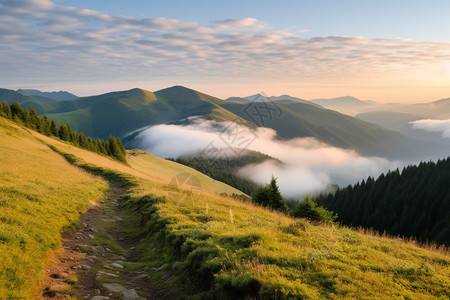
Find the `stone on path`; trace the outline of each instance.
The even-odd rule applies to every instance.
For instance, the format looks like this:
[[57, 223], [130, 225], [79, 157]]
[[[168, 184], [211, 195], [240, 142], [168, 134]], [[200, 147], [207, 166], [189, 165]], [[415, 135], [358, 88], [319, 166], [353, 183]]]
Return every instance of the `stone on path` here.
[[96, 275], [96, 278], [97, 280], [101, 278], [103, 275], [117, 278], [119, 277], [118, 275], [106, 272], [100, 271], [98, 271]]
[[115, 283], [105, 283], [104, 282], [103, 287], [109, 291], [114, 293], [118, 293], [122, 292], [127, 291], [126, 288], [119, 284]]
[[137, 276], [136, 275], [135, 279], [145, 279], [149, 278], [149, 275], [147, 274], [142, 274]]
[[145, 300], [145, 298], [139, 296], [134, 289], [129, 289], [131, 290], [124, 291], [122, 294], [122, 299], [125, 300]]
[[174, 270], [178, 268], [182, 263], [181, 261], [175, 261], [172, 265], [172, 269]]
[[123, 267], [121, 264], [117, 263], [111, 263], [110, 265], [114, 267], [120, 268], [124, 268]]
[[158, 272], [164, 270], [168, 267], [168, 263], [165, 263], [158, 268], [151, 268], [156, 272]]

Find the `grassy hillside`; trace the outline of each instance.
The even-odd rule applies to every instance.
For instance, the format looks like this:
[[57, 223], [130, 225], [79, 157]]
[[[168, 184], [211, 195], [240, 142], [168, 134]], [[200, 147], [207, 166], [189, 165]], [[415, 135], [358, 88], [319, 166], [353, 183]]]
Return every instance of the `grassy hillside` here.
[[[172, 174], [176, 174], [181, 167], [142, 153], [130, 153], [131, 168], [94, 155], [83, 150], [55, 145], [59, 150], [80, 158], [78, 164], [86, 164], [93, 168], [128, 174], [128, 179], [136, 185], [130, 191], [122, 206], [134, 215], [136, 227], [129, 229], [138, 239], [142, 239], [139, 247], [142, 251], [141, 261], [149, 267], [159, 267], [165, 263], [181, 262], [181, 266], [167, 282], [173, 284], [182, 282], [190, 287], [190, 295], [219, 299], [257, 298], [336, 299], [350, 298], [363, 299], [447, 299], [450, 295], [450, 256], [447, 252], [419, 247], [412, 242], [388, 238], [336, 226], [315, 225], [301, 219], [296, 219], [212, 192], [196, 193], [190, 189], [170, 184]], [[159, 278], [172, 274], [172, 271], [156, 272], [149, 270], [150, 276]]]
[[[129, 212], [130, 231], [140, 242], [142, 266], [159, 267], [165, 263], [182, 262], [177, 271], [154, 272], [149, 267], [150, 278], [160, 278], [172, 274], [166, 284], [183, 284], [189, 287], [188, 294], [209, 298], [222, 299], [259, 297], [264, 298], [331, 299], [352, 298], [369, 299], [392, 298], [445, 299], [450, 296], [450, 257], [447, 252], [419, 247], [412, 243], [328, 225], [315, 225], [301, 219], [295, 219], [219, 194], [236, 192], [232, 188], [212, 180], [189, 168], [137, 151], [129, 152], [129, 166], [35, 133], [31, 134], [63, 153], [70, 155], [81, 165], [97, 173], [123, 173], [122, 178], [134, 184], [122, 204], [123, 209]], [[59, 229], [76, 219], [77, 214], [90, 200], [98, 197], [106, 187], [104, 183], [72, 167], [46, 146], [21, 129], [2, 121], [0, 132], [2, 168], [2, 205], [10, 210], [1, 210], [1, 236], [0, 243], [3, 267], [1, 286], [3, 293], [22, 293], [26, 297], [26, 290], [36, 282], [46, 249], [58, 246]], [[191, 184], [174, 184], [173, 178], [182, 179], [185, 172], [198, 177], [203, 189], [193, 189]], [[3, 192], [5, 187], [16, 192]]]
[[48, 251], [61, 246], [60, 233], [76, 222], [81, 212], [88, 206], [90, 202], [99, 199], [107, 188], [107, 184], [103, 181], [90, 175], [67, 163], [61, 156], [56, 154], [30, 134], [27, 130], [21, 128], [10, 122], [0, 118], [0, 299], [6, 299], [29, 298], [35, 286], [38, 282]]

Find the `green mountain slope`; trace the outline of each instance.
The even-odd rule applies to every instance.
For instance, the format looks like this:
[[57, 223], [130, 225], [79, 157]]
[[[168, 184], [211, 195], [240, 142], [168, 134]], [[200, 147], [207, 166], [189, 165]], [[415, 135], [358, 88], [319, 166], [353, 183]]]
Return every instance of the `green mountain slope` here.
[[[235, 103], [223, 100], [180, 86], [174, 86], [154, 93], [139, 89], [110, 93], [96, 96], [80, 98], [75, 100], [52, 103], [40, 103], [36, 100], [15, 92], [14, 97], [19, 97], [25, 107], [35, 103], [38, 113], [46, 113], [50, 119], [65, 123], [69, 122], [73, 129], [85, 132], [88, 136], [106, 138], [110, 134], [121, 136], [144, 127], [164, 123], [174, 123], [191, 116], [202, 116], [203, 118], [221, 121], [234, 121], [254, 128], [258, 126], [270, 127], [277, 131], [279, 137], [287, 139], [299, 137], [314, 137], [321, 141], [337, 147], [353, 149], [364, 155], [371, 155], [397, 157], [406, 149], [417, 149], [418, 145], [399, 134], [345, 115], [313, 105], [296, 101], [281, 101], [265, 103], [273, 106], [273, 115], [262, 123], [252, 110], [256, 108], [257, 103]], [[268, 114], [263, 108], [262, 114]]]
[[[276, 102], [278, 112], [274, 112], [271, 118], [266, 118], [264, 125], [277, 131], [278, 135], [283, 138], [288, 139], [299, 137], [314, 137], [323, 142], [341, 148], [354, 149], [364, 155], [372, 155], [379, 156], [398, 157], [400, 152], [405, 155], [404, 149], [413, 149], [412, 146], [417, 146], [414, 142], [396, 132], [388, 130], [376, 125], [368, 123], [346, 115], [341, 114], [337, 112], [306, 104], [289, 101]], [[228, 103], [222, 106], [232, 112], [244, 118], [252, 119], [252, 113], [247, 113], [245, 104], [235, 103]]]
[[18, 102], [23, 108], [28, 108], [33, 107], [40, 114], [50, 110], [52, 108], [48, 105], [47, 101], [43, 101], [36, 98], [13, 90], [5, 89], [0, 88], [0, 101], [10, 104], [14, 102]]

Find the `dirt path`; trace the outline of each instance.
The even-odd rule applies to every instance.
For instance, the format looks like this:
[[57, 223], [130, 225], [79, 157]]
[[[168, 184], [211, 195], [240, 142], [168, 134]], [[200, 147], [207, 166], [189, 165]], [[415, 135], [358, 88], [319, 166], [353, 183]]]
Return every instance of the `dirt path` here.
[[136, 261], [136, 242], [128, 238], [124, 231], [124, 225], [123, 216], [118, 207], [118, 200], [127, 190], [110, 184], [110, 188], [104, 199], [97, 204], [93, 204], [80, 218], [80, 227], [74, 234], [67, 234], [63, 236], [63, 248], [57, 251], [50, 260], [45, 273], [42, 286], [36, 299], [90, 299], [95, 300], [118, 299], [144, 299], [159, 298], [155, 289], [153, 289], [143, 265]]

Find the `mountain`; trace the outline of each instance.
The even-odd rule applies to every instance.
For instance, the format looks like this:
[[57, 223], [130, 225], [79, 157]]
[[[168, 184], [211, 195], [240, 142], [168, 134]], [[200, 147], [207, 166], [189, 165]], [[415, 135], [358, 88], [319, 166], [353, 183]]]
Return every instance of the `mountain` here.
[[326, 108], [330, 109], [346, 114], [350, 115], [354, 115], [365, 111], [377, 105], [375, 102], [368, 100], [364, 101], [351, 96], [343, 96], [345, 97], [340, 97], [328, 99], [314, 99], [309, 102], [320, 105]]
[[365, 106], [369, 105], [374, 104], [374, 102], [369, 100], [366, 101], [360, 100], [352, 96], [342, 96], [344, 97], [340, 97], [328, 99], [317, 99], [309, 100], [312, 102], [320, 105], [325, 107], [334, 106]]
[[[153, 93], [140, 89], [108, 93], [100, 95], [50, 103], [43, 103], [33, 98], [26, 98], [20, 103], [26, 106], [34, 106], [38, 113], [45, 113], [50, 119], [54, 119], [59, 122], [68, 123], [76, 130], [85, 132], [88, 136], [106, 138], [111, 134], [121, 137], [146, 127], [158, 124], [178, 122], [192, 116], [197, 116], [207, 119], [221, 121], [233, 121], [254, 128], [262, 126], [274, 129], [280, 138], [289, 139], [300, 137], [314, 137], [323, 142], [336, 147], [356, 150], [363, 155], [392, 157], [397, 158], [417, 154], [422, 146], [396, 132], [314, 105], [292, 100], [281, 100], [274, 102], [259, 102], [241, 103], [222, 100], [182, 86], [174, 86]], [[30, 97], [19, 93], [12, 91], [16, 97]]]
[[4, 101], [9, 104], [11, 104], [14, 102], [18, 102], [22, 107], [27, 108], [33, 107], [38, 113], [43, 113], [49, 109], [48, 105], [50, 101], [45, 101], [39, 100], [32, 96], [27, 95], [13, 90], [5, 89], [0, 88], [0, 101]]
[[267, 96], [263, 93], [259, 93], [257, 94], [245, 97], [230, 97], [226, 99], [226, 101], [235, 102], [242, 102], [246, 103], [251, 102], [269, 102], [274, 101], [272, 102], [279, 101], [294, 101], [302, 103], [309, 104], [316, 106], [321, 106], [319, 105], [311, 102], [307, 100], [287, 95], [275, 96]]
[[75, 100], [53, 103], [51, 108], [45, 111], [50, 118], [62, 122], [69, 122], [74, 129], [80, 130], [91, 136], [105, 138], [110, 134], [121, 136], [144, 127], [159, 124], [175, 122], [196, 115], [213, 117], [220, 120], [226, 120], [239, 117], [230, 115], [218, 105], [225, 101], [179, 86], [171, 87], [154, 93], [140, 89], [135, 89], [89, 97], [80, 98]]
[[380, 106], [373, 110], [368, 111], [357, 115], [358, 118], [372, 118], [373, 122], [380, 123], [391, 116], [388, 115], [393, 113], [402, 114], [407, 114], [411, 116], [416, 120], [421, 119], [450, 119], [450, 98], [448, 98], [426, 103], [408, 104], [385, 104]]
[[444, 144], [450, 144], [450, 140], [442, 138], [442, 132], [432, 132], [413, 128], [411, 122], [419, 120], [429, 119], [440, 120], [445, 120], [450, 119], [450, 98], [427, 103], [413, 104], [388, 104], [380, 106], [380, 110], [371, 111], [359, 114], [354, 117], [368, 122], [373, 123], [388, 129], [397, 131], [406, 136], [423, 141], [427, 141]]
[[394, 131], [388, 130], [376, 125], [330, 110], [306, 104], [293, 101], [279, 101], [271, 107], [275, 110], [271, 118], [265, 118], [264, 125], [259, 122], [256, 112], [250, 113], [245, 109], [249, 107], [242, 103], [228, 103], [221, 105], [227, 110], [249, 121], [257, 123], [261, 126], [269, 127], [275, 130], [280, 137], [286, 139], [290, 139], [300, 137], [314, 137], [318, 140], [333, 146], [348, 149], [354, 149], [363, 155], [374, 156], [382, 156], [396, 158], [406, 157], [410, 155], [414, 156], [419, 154], [419, 150], [422, 146], [410, 139]]
[[20, 89], [16, 91], [27, 95], [32, 96], [42, 101], [47, 101], [51, 102], [56, 101], [60, 101], [73, 100], [78, 98], [77, 96], [66, 91], [60, 91], [44, 92], [34, 89]]
[[435, 162], [422, 163], [417, 166], [409, 166], [400, 171], [398, 170], [380, 175], [376, 180], [370, 178], [355, 185], [339, 190], [333, 195], [319, 197], [318, 202], [339, 215], [338, 220], [346, 225], [357, 227], [371, 228], [394, 235], [412, 237], [423, 242], [431, 241], [450, 246], [450, 198], [448, 182], [450, 182], [450, 158]]
[[[116, 283], [131, 286], [141, 295], [147, 297], [129, 278], [151, 276], [151, 281], [139, 279], [156, 295], [163, 295], [170, 299], [274, 299], [331, 299], [389, 299], [395, 297], [409, 299], [448, 298], [450, 282], [450, 258], [447, 252], [429, 246], [421, 247], [413, 243], [339, 226], [314, 223], [260, 207], [233, 195], [236, 190], [185, 166], [158, 158], [138, 150], [127, 151], [129, 166], [23, 128], [0, 117], [0, 159], [2, 171], [0, 175], [0, 299], [40, 299], [43, 288], [53, 298], [80, 297], [86, 286], [102, 287], [99, 292], [122, 300], [118, 294], [105, 293], [104, 283]], [[74, 245], [69, 257], [61, 257], [65, 262], [74, 257], [73, 268], [63, 269], [55, 257], [67, 250], [66, 237], [72, 234]], [[52, 276], [55, 284], [42, 287], [37, 295], [32, 293], [41, 283], [43, 276]], [[127, 247], [132, 240], [136, 247]], [[159, 268], [159, 272], [152, 271], [150, 267]], [[116, 236], [109, 236], [110, 231], [116, 232]], [[173, 289], [180, 293], [172, 295]], [[85, 215], [91, 213], [91, 220]], [[56, 273], [45, 271], [55, 269]]]

